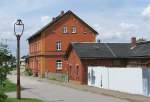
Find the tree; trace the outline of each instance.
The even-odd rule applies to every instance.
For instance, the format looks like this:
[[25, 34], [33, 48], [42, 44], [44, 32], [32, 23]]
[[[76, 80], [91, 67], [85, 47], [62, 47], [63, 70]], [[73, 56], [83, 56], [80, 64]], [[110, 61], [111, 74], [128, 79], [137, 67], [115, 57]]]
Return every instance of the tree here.
[[5, 95], [2, 89], [5, 87], [5, 83], [7, 79], [7, 74], [9, 73], [10, 69], [9, 62], [13, 60], [13, 57], [9, 50], [7, 45], [0, 43], [0, 102], [6, 102], [7, 96], [8, 95]]
[[14, 58], [10, 52], [7, 45], [0, 43], [0, 87], [4, 87], [5, 85], [5, 81], [7, 78], [7, 74], [10, 72], [11, 68], [10, 64], [12, 61], [13, 59], [14, 61]]

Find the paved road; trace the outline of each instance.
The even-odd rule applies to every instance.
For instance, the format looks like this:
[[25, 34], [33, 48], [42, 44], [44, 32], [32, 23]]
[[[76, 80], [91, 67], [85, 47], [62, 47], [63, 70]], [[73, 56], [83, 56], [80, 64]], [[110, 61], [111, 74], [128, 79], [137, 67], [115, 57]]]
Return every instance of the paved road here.
[[[21, 83], [23, 87], [24, 88], [25, 88], [22, 92], [22, 97], [36, 98], [44, 100], [46, 102], [130, 102], [128, 101], [119, 99], [107, 96], [95, 94], [94, 93], [86, 92], [70, 88], [57, 85], [48, 83], [49, 82], [44, 82], [37, 79], [37, 80], [27, 77], [23, 76], [21, 78]], [[16, 82], [16, 76], [14, 75], [10, 75], [9, 78], [11, 81]], [[16, 93], [12, 92], [7, 94], [11, 97], [15, 97]]]

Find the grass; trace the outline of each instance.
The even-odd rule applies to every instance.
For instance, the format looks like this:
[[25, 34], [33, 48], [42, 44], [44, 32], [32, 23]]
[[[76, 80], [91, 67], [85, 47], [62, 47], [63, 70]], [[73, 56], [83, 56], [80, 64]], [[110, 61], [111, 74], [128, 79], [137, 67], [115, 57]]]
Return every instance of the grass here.
[[34, 99], [24, 98], [20, 100], [13, 98], [9, 98], [8, 97], [7, 102], [44, 102], [38, 99]]
[[16, 91], [16, 84], [13, 83], [8, 80], [6, 80], [6, 86], [4, 88], [0, 88], [0, 90], [3, 90], [5, 92], [11, 92]]
[[[0, 90], [3, 90], [5, 92], [11, 92], [16, 91], [16, 84], [15, 84], [8, 80], [6, 80], [6, 86], [4, 88], [0, 88]], [[8, 98], [6, 102], [44, 102], [38, 99], [22, 98], [21, 100], [17, 100], [16, 98]]]

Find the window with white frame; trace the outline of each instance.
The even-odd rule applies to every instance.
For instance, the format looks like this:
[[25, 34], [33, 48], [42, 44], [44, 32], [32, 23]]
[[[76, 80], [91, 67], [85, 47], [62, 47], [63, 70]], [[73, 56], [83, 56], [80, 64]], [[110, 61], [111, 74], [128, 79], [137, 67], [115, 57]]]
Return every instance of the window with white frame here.
[[64, 26], [63, 29], [63, 33], [67, 33], [67, 26]]
[[72, 33], [76, 33], [77, 31], [77, 30], [76, 26], [72, 26]]
[[62, 61], [61, 60], [57, 60], [56, 63], [56, 68], [58, 69], [62, 69]]
[[57, 42], [56, 43], [56, 49], [57, 51], [61, 51], [61, 42], [59, 41]]

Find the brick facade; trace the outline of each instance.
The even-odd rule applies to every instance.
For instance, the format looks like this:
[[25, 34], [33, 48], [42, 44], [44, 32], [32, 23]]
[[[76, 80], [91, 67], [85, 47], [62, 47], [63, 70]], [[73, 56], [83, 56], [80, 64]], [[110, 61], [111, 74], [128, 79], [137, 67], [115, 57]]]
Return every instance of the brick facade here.
[[[64, 56], [70, 42], [95, 42], [96, 34], [79, 19], [73, 14], [71, 12], [63, 17], [58, 21], [52, 25], [41, 31], [40, 33], [33, 37], [29, 39], [28, 38], [29, 44], [29, 66], [33, 71], [35, 75], [43, 75], [48, 72], [55, 72], [53, 73], [60, 72], [65, 73], [67, 70], [67, 60], [64, 59]], [[61, 60], [62, 62], [62, 69], [58, 69], [58, 71], [56, 67], [56, 62], [57, 60]], [[59, 42], [61, 43], [61, 50], [59, 51], [56, 50], [56, 43]], [[63, 30], [64, 26], [67, 27], [67, 33], [64, 33]], [[72, 30], [75, 25], [76, 29], [76, 33], [73, 33]], [[55, 17], [54, 19], [56, 19]]]

